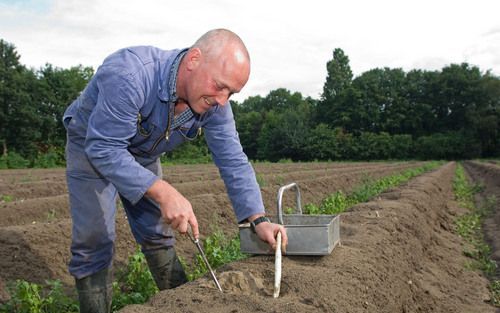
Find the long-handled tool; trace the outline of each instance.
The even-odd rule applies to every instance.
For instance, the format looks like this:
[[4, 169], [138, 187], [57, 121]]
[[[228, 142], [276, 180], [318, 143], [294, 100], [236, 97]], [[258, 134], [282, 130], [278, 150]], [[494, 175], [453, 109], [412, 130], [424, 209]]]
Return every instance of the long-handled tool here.
[[222, 292], [222, 289], [210, 265], [202, 248], [200, 243], [199, 239], [195, 239], [193, 235], [192, 235], [190, 231], [187, 232], [190, 239], [196, 246], [198, 250], [201, 255], [204, 262], [207, 267], [214, 282], [219, 290], [220, 291]]

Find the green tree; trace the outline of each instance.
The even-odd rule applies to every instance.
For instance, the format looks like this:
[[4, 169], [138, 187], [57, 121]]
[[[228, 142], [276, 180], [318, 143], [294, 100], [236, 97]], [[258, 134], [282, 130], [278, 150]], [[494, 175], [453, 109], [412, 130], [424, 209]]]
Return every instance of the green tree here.
[[41, 133], [39, 145], [42, 152], [46, 152], [50, 147], [57, 146], [63, 146], [65, 139], [65, 130], [61, 121], [63, 114], [67, 107], [80, 93], [85, 87], [93, 75], [93, 69], [90, 67], [76, 66], [68, 69], [54, 68], [51, 64], [47, 64], [38, 71], [39, 84], [39, 88], [36, 92], [37, 98], [37, 111], [40, 117], [40, 131]]
[[310, 128], [313, 105], [303, 98], [301, 94], [297, 92], [292, 94], [287, 89], [278, 89], [270, 92], [265, 98], [266, 104], [272, 109], [266, 113], [257, 143], [259, 148], [257, 152], [257, 158], [274, 161], [285, 158], [289, 158], [295, 160], [305, 160], [305, 140], [308, 136]]
[[492, 157], [500, 155], [500, 78], [493, 75], [489, 72], [486, 72], [481, 79], [481, 87], [482, 91], [485, 95], [484, 103], [477, 111], [476, 123], [477, 127], [477, 135], [481, 142], [482, 152], [482, 157]]
[[333, 58], [326, 63], [327, 71], [327, 76], [323, 88], [321, 99], [318, 104], [315, 120], [332, 125], [332, 121], [336, 118], [335, 114], [339, 110], [336, 110], [338, 96], [347, 89], [351, 85], [353, 76], [349, 63], [349, 59], [342, 49], [336, 48], [333, 52]]
[[236, 124], [240, 140], [241, 143], [245, 152], [250, 159], [256, 159], [259, 148], [258, 143], [258, 139], [260, 136], [262, 127], [266, 118], [266, 112], [251, 111], [247, 113], [240, 113], [236, 118]]
[[353, 76], [349, 63], [349, 59], [342, 49], [336, 48], [333, 52], [333, 56], [332, 60], [328, 61], [326, 66], [327, 68], [327, 75], [325, 83], [323, 87], [323, 92], [321, 97], [323, 100], [330, 101], [334, 100], [337, 95], [350, 86]]
[[433, 109], [435, 101], [435, 95], [439, 93], [439, 90], [437, 90], [435, 82], [439, 75], [439, 71], [432, 71], [412, 70], [406, 74], [406, 98], [408, 102], [408, 112], [402, 126], [402, 133], [406, 134], [410, 134], [415, 137], [419, 137], [424, 135], [428, 135], [434, 132], [437, 127], [438, 119]]
[[339, 148], [340, 144], [339, 145], [338, 134], [341, 130], [339, 129], [331, 129], [328, 125], [320, 123], [310, 131], [308, 136], [305, 139], [305, 144], [304, 148], [305, 152], [305, 156], [307, 160], [338, 160], [342, 158], [341, 151]]
[[338, 95], [336, 102], [332, 106], [331, 113], [334, 127], [341, 127], [345, 129], [349, 132], [358, 135], [364, 132], [376, 132], [381, 130], [381, 114], [385, 100], [385, 96], [382, 89], [383, 77], [383, 70], [379, 69], [375, 69], [364, 73], [354, 79], [351, 86]]
[[61, 151], [65, 140], [65, 132], [61, 120], [64, 111], [68, 105], [83, 89], [93, 74], [93, 68], [78, 66], [67, 69], [54, 68], [50, 63], [35, 73], [19, 63], [19, 55], [12, 44], [0, 40], [0, 56], [2, 60], [0, 64], [0, 138], [2, 144], [2, 151], [5, 156], [9, 150], [15, 151], [32, 161], [40, 157], [40, 153], [50, 152], [55, 149]]
[[259, 112], [267, 111], [268, 109], [265, 107], [264, 100], [261, 96], [257, 95], [258, 96], [251, 96], [246, 99], [241, 103], [231, 100], [232, 109], [235, 116], [236, 117], [241, 113], [246, 113], [254, 111]]
[[37, 88], [37, 81], [35, 75], [19, 63], [20, 57], [15, 48], [15, 46], [0, 39], [0, 140], [2, 143], [2, 154], [6, 156], [10, 148], [25, 155], [35, 152], [36, 148], [32, 139], [39, 139], [38, 123], [35, 105], [34, 106], [32, 91]]
[[263, 100], [264, 106], [267, 112], [271, 110], [278, 112], [284, 112], [290, 110], [298, 110], [300, 106], [304, 104], [305, 101], [301, 93], [297, 92], [292, 93], [288, 90], [284, 88], [279, 88], [269, 92], [269, 93]]
[[452, 64], [443, 68], [436, 82], [439, 92], [435, 97], [437, 98], [435, 110], [440, 122], [438, 131], [457, 131], [464, 129], [473, 131], [474, 127], [474, 111], [483, 104], [484, 95], [481, 91], [480, 83], [482, 75], [479, 68], [463, 63], [461, 64]]

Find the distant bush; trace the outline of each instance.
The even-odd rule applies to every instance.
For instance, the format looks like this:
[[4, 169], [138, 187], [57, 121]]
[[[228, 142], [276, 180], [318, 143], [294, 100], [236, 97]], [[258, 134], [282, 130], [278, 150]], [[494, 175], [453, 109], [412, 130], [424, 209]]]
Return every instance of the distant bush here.
[[49, 168], [60, 167], [65, 166], [64, 152], [64, 148], [54, 148], [45, 153], [38, 153], [36, 158], [30, 160], [25, 158], [16, 152], [10, 152], [6, 155], [0, 157], [0, 169], [11, 169], [34, 168]]
[[11, 152], [6, 155], [1, 156], [0, 159], [0, 168], [7, 169], [5, 168], [14, 169], [26, 168], [28, 167], [30, 162], [22, 157], [21, 155], [15, 152]]
[[64, 149], [62, 148], [54, 148], [47, 151], [49, 152], [43, 153], [39, 153], [36, 158], [33, 162], [33, 166], [31, 167], [40, 168], [49, 168], [65, 166]]
[[414, 148], [417, 156], [422, 159], [459, 159], [464, 158], [468, 159], [480, 157], [481, 153], [481, 144], [473, 141], [475, 140], [463, 132], [448, 132], [446, 133], [438, 133], [427, 136], [419, 137], [416, 141]]
[[161, 158], [161, 162], [164, 164], [197, 164], [210, 163], [212, 160], [210, 153], [207, 146], [202, 139], [198, 139], [194, 142], [187, 142], [178, 148], [171, 152], [164, 154]]

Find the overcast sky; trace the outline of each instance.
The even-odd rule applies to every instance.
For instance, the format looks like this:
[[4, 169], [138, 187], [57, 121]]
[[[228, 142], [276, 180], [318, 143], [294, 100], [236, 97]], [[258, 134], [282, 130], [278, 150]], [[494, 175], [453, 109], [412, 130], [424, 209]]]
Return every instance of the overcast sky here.
[[135, 45], [152, 45], [167, 49], [188, 47], [205, 31], [215, 28], [228, 28], [239, 34], [246, 43], [252, 57], [252, 73], [247, 86], [233, 99], [240, 100], [258, 94], [264, 96], [271, 90], [282, 87], [319, 99], [326, 76], [326, 65], [335, 48], [341, 48], [349, 58], [351, 67], [355, 76], [377, 67], [436, 70], [451, 63], [469, 62], [484, 71], [489, 70], [500, 76], [500, 0], [453, 1], [449, 0], [378, 0], [374, 1], [260, 0], [179, 0], [175, 1], [159, 0], [0, 0], [0, 38], [15, 45], [23, 64], [37, 69], [46, 63], [65, 68], [80, 64], [96, 68], [107, 55], [120, 48]]

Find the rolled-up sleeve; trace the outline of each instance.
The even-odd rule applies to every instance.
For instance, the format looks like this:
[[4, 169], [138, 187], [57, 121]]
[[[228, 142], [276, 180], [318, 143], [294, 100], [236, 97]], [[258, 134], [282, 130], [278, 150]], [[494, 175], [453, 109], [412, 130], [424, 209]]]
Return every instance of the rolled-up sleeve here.
[[100, 68], [96, 76], [99, 91], [96, 105], [89, 119], [85, 147], [85, 152], [88, 158], [97, 171], [112, 183], [122, 195], [134, 204], [139, 201], [147, 190], [158, 178], [151, 172], [138, 163], [127, 149], [131, 138], [135, 135], [138, 112], [144, 103], [145, 91], [137, 74], [123, 72], [119, 69], [110, 66]]
[[215, 163], [219, 169], [221, 176], [225, 183], [226, 188], [238, 221], [242, 221], [254, 214], [265, 212], [261, 193], [256, 178], [254, 170], [243, 150], [236, 130], [235, 123], [231, 108], [229, 103], [224, 106], [220, 106], [218, 109], [204, 126], [206, 140], [213, 157]]

